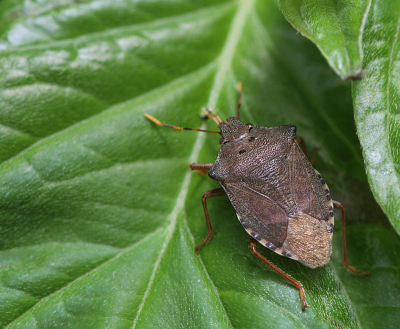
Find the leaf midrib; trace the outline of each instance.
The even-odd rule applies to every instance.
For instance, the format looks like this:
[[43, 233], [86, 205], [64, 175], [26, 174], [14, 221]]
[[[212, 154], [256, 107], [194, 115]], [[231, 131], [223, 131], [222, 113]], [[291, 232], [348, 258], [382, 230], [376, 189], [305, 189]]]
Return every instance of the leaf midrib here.
[[[219, 62], [218, 68], [214, 78], [213, 84], [210, 90], [210, 96], [207, 105], [210, 108], [215, 108], [221, 92], [224, 82], [224, 78], [231, 69], [233, 57], [244, 28], [245, 23], [250, 12], [254, 5], [255, 0], [240, 0], [225, 42], [220, 55], [217, 61]], [[155, 264], [154, 268], [141, 304], [139, 308], [133, 324], [133, 329], [136, 328], [140, 315], [151, 289], [155, 277], [163, 256], [175, 230], [179, 213], [183, 210], [192, 175], [189, 170], [185, 175], [181, 190], [174, 208], [169, 217], [170, 221], [170, 226], [159, 256]], [[205, 140], [205, 134], [199, 134], [195, 142], [190, 158], [190, 163], [196, 162]], [[233, 329], [233, 327], [228, 316], [217, 291], [215, 291], [220, 301], [220, 305], [224, 312], [227, 321]], [[205, 129], [205, 124], [203, 124], [200, 129]], [[207, 271], [203, 264], [204, 271]]]
[[[215, 76], [208, 103], [208, 107], [215, 108], [223, 85], [224, 77], [231, 68], [233, 57], [247, 17], [254, 4], [255, 0], [240, 0], [230, 28], [228, 32], [227, 39], [217, 60], [219, 64]], [[160, 255], [156, 262], [143, 299], [133, 324], [134, 329], [152, 286], [158, 268], [167, 247], [171, 239], [177, 223], [177, 217], [183, 208], [192, 176], [191, 172], [186, 172], [182, 185], [181, 190], [174, 208], [169, 217], [170, 225], [166, 227], [161, 228], [150, 234], [149, 237], [167, 228], [168, 232], [161, 250]], [[96, 271], [110, 262], [124, 254], [130, 250], [139, 243], [146, 241], [148, 237], [122, 251], [112, 258], [72, 281], [62, 288], [42, 298], [34, 305], [20, 315], [5, 327], [8, 328], [40, 306], [41, 302], [46, 300], [66, 289], [79, 280]], [[191, 162], [195, 162], [204, 143], [205, 137], [204, 133], [199, 135], [195, 142], [190, 158]], [[228, 315], [224, 309], [227, 321], [231, 326]], [[32, 48], [48, 47], [48, 44]], [[64, 39], [61, 44], [66, 42]], [[54, 135], [48, 137], [51, 139]]]
[[372, 0], [369, 0], [364, 13], [362, 17], [361, 23], [359, 31], [358, 40], [359, 53], [360, 55], [361, 61], [363, 61], [363, 37], [367, 20], [370, 10], [372, 2]]

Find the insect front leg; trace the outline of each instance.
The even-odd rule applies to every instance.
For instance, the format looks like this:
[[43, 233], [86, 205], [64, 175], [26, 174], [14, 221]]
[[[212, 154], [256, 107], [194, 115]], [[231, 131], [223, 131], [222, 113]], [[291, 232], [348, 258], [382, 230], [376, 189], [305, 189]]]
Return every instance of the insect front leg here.
[[213, 163], [193, 163], [189, 165], [189, 168], [198, 172], [199, 173], [203, 174], [207, 174], [211, 167], [212, 167]]
[[212, 197], [225, 195], [226, 193], [223, 188], [213, 189], [215, 190], [206, 191], [204, 194], [202, 198], [202, 202], [205, 214], [205, 216], [207, 224], [208, 234], [206, 238], [205, 238], [203, 242], [196, 246], [195, 250], [196, 250], [197, 253], [201, 248], [203, 245], [207, 244], [213, 235], [213, 231], [208, 211], [206, 201], [207, 198], [211, 198]]
[[254, 255], [262, 261], [277, 273], [280, 275], [295, 286], [295, 287], [299, 289], [300, 297], [301, 297], [302, 305], [303, 310], [304, 310], [309, 307], [306, 302], [305, 297], [305, 292], [303, 287], [301, 283], [290, 276], [284, 272], [270, 261], [268, 260], [256, 250], [257, 241], [253, 238], [251, 236], [249, 246], [250, 250], [252, 253]]
[[351, 271], [355, 273], [359, 273], [368, 278], [369, 274], [360, 270], [358, 270], [348, 264], [347, 251], [347, 245], [346, 224], [346, 210], [344, 206], [338, 201], [332, 200], [334, 207], [342, 210], [342, 223], [343, 243], [343, 265]]

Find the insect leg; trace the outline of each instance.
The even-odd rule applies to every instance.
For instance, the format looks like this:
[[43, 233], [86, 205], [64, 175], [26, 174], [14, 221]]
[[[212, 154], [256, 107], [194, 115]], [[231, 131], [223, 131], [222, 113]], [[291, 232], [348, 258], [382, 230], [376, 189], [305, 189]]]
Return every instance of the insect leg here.
[[214, 131], [205, 130], [193, 128], [181, 127], [170, 125], [164, 124], [152, 116], [148, 114], [145, 113], [144, 116], [151, 121], [163, 127], [168, 128], [180, 130], [189, 130], [203, 132], [212, 133], [221, 134], [220, 132]]
[[213, 235], [213, 231], [208, 211], [206, 201], [207, 198], [211, 198], [212, 197], [225, 195], [226, 193], [223, 188], [213, 189], [215, 190], [206, 191], [204, 194], [202, 198], [202, 202], [205, 214], [205, 216], [207, 224], [208, 234], [206, 238], [205, 238], [203, 242], [196, 246], [195, 250], [196, 250], [197, 253], [201, 248], [203, 245], [207, 244]]
[[303, 310], [304, 310], [309, 307], [306, 302], [305, 297], [305, 292], [303, 287], [301, 283], [290, 276], [284, 272], [270, 261], [268, 260], [256, 250], [257, 241], [253, 238], [251, 236], [249, 246], [250, 250], [252, 253], [254, 255], [262, 261], [272, 269], [284, 278], [291, 283], [297, 288], [299, 289], [300, 296], [301, 298]]
[[347, 251], [347, 246], [346, 225], [346, 210], [344, 206], [338, 201], [332, 200], [333, 202], [334, 207], [338, 208], [342, 210], [342, 223], [343, 243], [343, 265], [351, 271], [355, 273], [359, 273], [363, 275], [367, 278], [368, 278], [369, 274], [360, 270], [358, 270], [348, 264]]
[[[304, 139], [300, 136], [296, 136], [296, 140], [301, 146], [303, 153], [307, 156], [305, 157], [309, 158], [308, 155]], [[314, 148], [313, 151], [313, 156], [311, 160], [310, 161], [311, 165], [313, 165], [315, 163], [317, 154], [319, 150], [318, 148]]]
[[218, 126], [222, 121], [218, 115], [214, 114], [210, 108], [203, 108], [204, 114], [202, 117], [202, 120], [207, 120], [205, 119], [211, 118]]
[[193, 163], [189, 165], [189, 168], [198, 172], [199, 173], [203, 174], [207, 174], [211, 167], [212, 167], [213, 163]]
[[242, 84], [243, 83], [239, 82], [237, 87], [238, 93], [238, 99], [237, 116], [238, 120], [240, 120], [240, 110], [242, 102]]

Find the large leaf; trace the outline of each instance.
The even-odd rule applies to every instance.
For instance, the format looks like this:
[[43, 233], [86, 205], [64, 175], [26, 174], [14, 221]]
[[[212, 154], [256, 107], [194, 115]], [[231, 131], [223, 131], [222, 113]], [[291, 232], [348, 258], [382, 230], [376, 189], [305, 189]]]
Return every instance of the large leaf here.
[[363, 0], [359, 1], [349, 0], [280, 0], [280, 4], [282, 11], [289, 22], [305, 36], [315, 43], [327, 60], [332, 69], [343, 79], [360, 79], [364, 74], [361, 67], [363, 58], [362, 45], [362, 40], [366, 18], [370, 8], [371, 0]]
[[[398, 322], [400, 261], [398, 255], [400, 239], [393, 231], [369, 191], [351, 113], [350, 86], [335, 76], [313, 45], [297, 34], [286, 22], [273, 1], [195, 1], [182, 3], [173, 1], [93, 1], [82, 4], [54, 1], [32, 2], [4, 0], [1, 4], [7, 26], [3, 30], [4, 49], [0, 54], [2, 101], [0, 109], [3, 155], [0, 173], [0, 324], [9, 328], [217, 328], [237, 327], [266, 328], [397, 328]], [[193, 247], [205, 238], [206, 228], [201, 203], [202, 192], [219, 186], [206, 176], [187, 171], [189, 162], [213, 162], [219, 149], [218, 136], [162, 129], [143, 118], [146, 111], [166, 123], [197, 128], [202, 105], [212, 107], [223, 118], [234, 115], [236, 106], [236, 83], [240, 79], [244, 84], [243, 120], [266, 126], [294, 123], [310, 147], [320, 147], [316, 166], [329, 184], [333, 196], [347, 205], [349, 262], [356, 267], [371, 273], [370, 281], [349, 272], [341, 264], [340, 223], [335, 227], [333, 260], [324, 267], [313, 270], [259, 247], [263, 254], [285, 271], [303, 283], [311, 309], [302, 312], [298, 291], [248, 252], [248, 238], [226, 197], [212, 198], [208, 204], [216, 234], [211, 242], [197, 256]], [[30, 38], [28, 34], [38, 22], [61, 20], [59, 14], [68, 9], [76, 15], [63, 15], [71, 20], [57, 29], [49, 23], [43, 23], [40, 28], [48, 38]], [[20, 26], [28, 26], [20, 32], [20, 43], [10, 43], [7, 37]], [[98, 25], [90, 24], [99, 8], [107, 8]], [[135, 6], [136, 16], [125, 15], [124, 6]], [[216, 129], [212, 122], [202, 126]]]
[[396, 230], [400, 233], [400, 134], [399, 106], [400, 96], [400, 42], [399, 38], [400, 20], [400, 2], [392, 1], [384, 4], [374, 0], [367, 22], [364, 41], [364, 51], [365, 55], [364, 68], [369, 73], [362, 81], [354, 83], [353, 88], [355, 115], [358, 134], [362, 145], [366, 168], [370, 184], [375, 197], [391, 221]]
[[[353, 84], [353, 93], [356, 123], [365, 161], [366, 169], [370, 185], [376, 199], [386, 213], [396, 230], [400, 233], [400, 215], [399, 150], [400, 144], [399, 137], [398, 102], [400, 98], [399, 93], [398, 62], [400, 53], [399, 26], [400, 5], [398, 1], [391, 1], [383, 3], [378, 1], [310, 1], [280, 0], [283, 12], [292, 25], [316, 44], [327, 59], [333, 69], [345, 77], [338, 69], [346, 62], [349, 67], [345, 70], [352, 78], [365, 76], [363, 80]], [[361, 61], [363, 65], [361, 71]]]

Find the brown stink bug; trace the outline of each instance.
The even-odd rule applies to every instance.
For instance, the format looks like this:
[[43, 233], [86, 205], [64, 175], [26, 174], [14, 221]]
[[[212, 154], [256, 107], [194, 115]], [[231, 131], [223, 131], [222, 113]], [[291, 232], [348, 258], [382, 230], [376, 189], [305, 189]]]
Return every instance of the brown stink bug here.
[[308, 159], [303, 139], [296, 136], [296, 125], [287, 125], [270, 128], [246, 124], [240, 121], [241, 85], [239, 82], [239, 97], [237, 117], [231, 117], [224, 121], [210, 111], [207, 116], [213, 119], [218, 124], [219, 132], [165, 125], [146, 113], [148, 119], [164, 127], [183, 130], [190, 130], [217, 133], [222, 136], [220, 141], [221, 147], [215, 163], [192, 163], [190, 168], [199, 172], [207, 172], [210, 177], [220, 182], [222, 187], [204, 193], [202, 200], [208, 231], [207, 237], [196, 248], [196, 252], [212, 238], [213, 231], [206, 203], [207, 198], [227, 194], [236, 211], [239, 221], [251, 237], [249, 247], [252, 253], [279, 274], [299, 289], [303, 309], [308, 308], [302, 284], [284, 272], [258, 252], [256, 248], [257, 242], [280, 255], [296, 260], [311, 268], [320, 267], [329, 262], [332, 249], [332, 238], [334, 226], [334, 207], [342, 209], [343, 250], [343, 265], [352, 271], [368, 277], [369, 274], [356, 269], [348, 265], [346, 239], [346, 209], [340, 202], [332, 200], [328, 186], [320, 174], [312, 167], [312, 163]]

